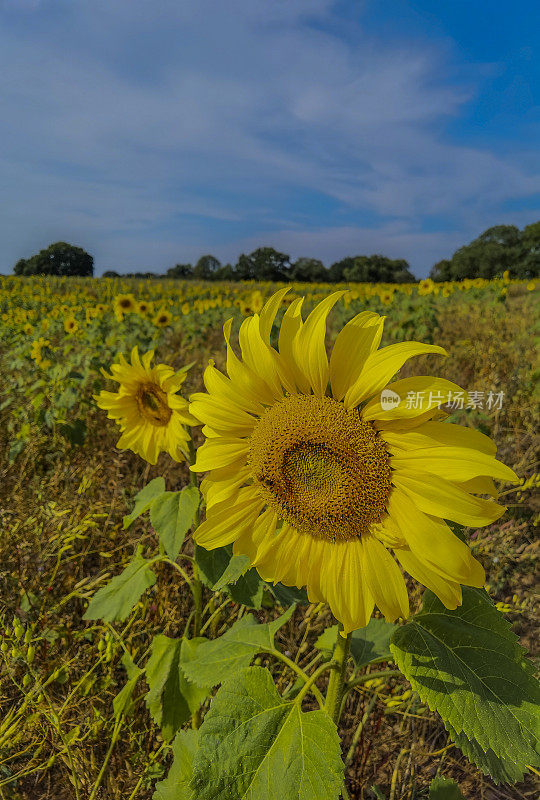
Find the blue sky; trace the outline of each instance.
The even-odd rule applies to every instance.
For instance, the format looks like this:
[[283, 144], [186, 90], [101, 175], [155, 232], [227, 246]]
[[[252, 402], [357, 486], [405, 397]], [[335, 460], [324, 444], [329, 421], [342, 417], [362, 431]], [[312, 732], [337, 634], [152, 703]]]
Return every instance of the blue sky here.
[[521, 227], [540, 218], [539, 19], [535, 0], [516, 2], [332, 0], [0, 0], [0, 272], [10, 272], [15, 262], [60, 239], [85, 247], [94, 256], [97, 275], [106, 269], [161, 271], [210, 251], [225, 263], [258, 246], [273, 246], [293, 256], [319, 257], [327, 265], [346, 255], [377, 252], [407, 259], [416, 275], [425, 276], [432, 264], [495, 223], [513, 223]]

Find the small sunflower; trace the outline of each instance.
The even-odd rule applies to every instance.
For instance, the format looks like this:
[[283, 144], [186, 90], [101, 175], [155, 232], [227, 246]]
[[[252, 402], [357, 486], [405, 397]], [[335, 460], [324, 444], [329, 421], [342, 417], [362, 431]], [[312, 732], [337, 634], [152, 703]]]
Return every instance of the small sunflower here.
[[188, 402], [177, 393], [186, 377], [185, 369], [175, 373], [172, 367], [162, 364], [149, 367], [155, 351], [150, 351], [140, 358], [136, 346], [131, 353], [131, 365], [121, 354], [119, 358], [120, 364], [112, 364], [110, 376], [103, 369], [101, 373], [121, 384], [118, 392], [102, 391], [94, 398], [100, 408], [108, 411], [108, 417], [116, 421], [123, 433], [116, 446], [121, 449], [131, 449], [151, 464], [155, 464], [160, 453], [167, 452], [177, 462], [186, 454], [190, 435], [183, 426], [197, 424], [197, 420], [188, 412]]
[[153, 319], [154, 325], [158, 327], [166, 327], [171, 324], [172, 317], [172, 313], [164, 309], [160, 309], [156, 314]]
[[64, 328], [66, 333], [71, 334], [75, 333], [79, 329], [79, 325], [76, 319], [73, 315], [68, 315], [64, 320]]
[[142, 317], [149, 315], [152, 311], [152, 304], [147, 301], [142, 300], [137, 303], [137, 311]]
[[[504, 507], [476, 495], [497, 495], [492, 478], [515, 481], [515, 472], [494, 459], [495, 446], [486, 436], [470, 429], [439, 421], [447, 415], [439, 408], [450, 392], [461, 391], [457, 385], [441, 378], [417, 377], [388, 382], [411, 356], [425, 354], [447, 355], [442, 347], [414, 342], [396, 343], [378, 350], [385, 319], [366, 310], [347, 323], [337, 336], [329, 360], [325, 349], [326, 319], [331, 308], [345, 292], [336, 292], [315, 307], [304, 323], [301, 315], [302, 297], [295, 300], [286, 310], [280, 327], [278, 351], [269, 344], [272, 326], [286, 288], [270, 297], [260, 313], [244, 320], [238, 336], [243, 359], [239, 359], [230, 345], [231, 319], [225, 325], [228, 378], [210, 363], [203, 375], [207, 392], [192, 394], [190, 410], [204, 425], [205, 441], [191, 470], [208, 473], [201, 486], [206, 500], [206, 520], [195, 530], [195, 542], [209, 550], [233, 542], [233, 552], [246, 555], [265, 580], [306, 588], [311, 602], [327, 602], [347, 632], [366, 625], [376, 604], [388, 621], [409, 615], [407, 589], [398, 561], [411, 576], [434, 591], [447, 608], [456, 608], [462, 602], [461, 585], [483, 586], [484, 568], [473, 558], [467, 545], [454, 535], [444, 519], [475, 527], [491, 523], [504, 513]], [[412, 394], [425, 398], [423, 403], [409, 401]]]
[[115, 297], [113, 304], [113, 309], [116, 315], [121, 315], [135, 311], [137, 307], [137, 302], [133, 294], [129, 293], [130, 294], [120, 294]]

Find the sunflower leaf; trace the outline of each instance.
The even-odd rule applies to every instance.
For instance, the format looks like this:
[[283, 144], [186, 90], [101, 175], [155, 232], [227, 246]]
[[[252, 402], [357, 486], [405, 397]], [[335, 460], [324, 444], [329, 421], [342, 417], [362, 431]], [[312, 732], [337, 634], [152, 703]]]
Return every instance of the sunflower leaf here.
[[203, 640], [175, 639], [159, 634], [152, 640], [152, 652], [146, 666], [146, 677], [149, 687], [146, 697], [146, 703], [155, 722], [160, 725], [164, 741], [172, 739], [176, 732], [200, 706], [208, 694], [208, 690], [204, 687], [196, 686], [187, 679], [183, 667], [184, 657], [192, 657], [193, 653]]
[[193, 761], [197, 748], [198, 731], [194, 730], [179, 730], [176, 735], [172, 744], [173, 761], [166, 779], [157, 783], [155, 789], [152, 800], [193, 800], [194, 796], [189, 785], [193, 775]]
[[245, 570], [249, 566], [245, 556], [233, 556], [231, 544], [208, 551], [198, 545], [195, 549], [195, 557], [200, 570], [201, 578], [206, 585], [215, 591], [226, 591], [234, 601], [252, 608], [260, 609], [262, 604], [264, 583], [254, 568]]
[[244, 668], [224, 684], [216, 695], [199, 731], [199, 746], [193, 762], [192, 789], [198, 800], [240, 800], [247, 797], [268, 800], [278, 797], [284, 800], [334, 800], [339, 796], [343, 775], [339, 738], [335, 724], [323, 710], [303, 712], [299, 704], [285, 700], [278, 694], [269, 671], [260, 667]]
[[157, 533], [166, 553], [172, 560], [176, 559], [188, 530], [192, 526], [199, 503], [199, 490], [193, 486], [187, 486], [178, 492], [164, 492], [153, 499], [150, 506], [150, 521]]
[[248, 666], [255, 655], [259, 652], [274, 650], [274, 637], [278, 629], [286, 623], [294, 610], [293, 605], [283, 615], [272, 622], [260, 625], [250, 613], [246, 615], [236, 622], [219, 638], [202, 642], [193, 657], [183, 665], [187, 678], [197, 684], [212, 687], [233, 676], [237, 670]]
[[131, 513], [123, 517], [123, 528], [127, 529], [132, 523], [136, 519], [149, 509], [157, 497], [165, 492], [165, 482], [163, 477], [157, 477], [148, 483], [142, 490], [138, 492], [134, 499], [135, 503], [134, 507]]
[[107, 585], [98, 590], [92, 598], [82, 619], [87, 620], [102, 619], [109, 622], [125, 620], [146, 589], [150, 588], [156, 582], [156, 575], [148, 565], [148, 561], [141, 556], [142, 548], [138, 547], [135, 555], [121, 573], [113, 578]]
[[[352, 633], [350, 641], [350, 652], [355, 664], [358, 669], [374, 661], [383, 659], [392, 660], [393, 656], [389, 648], [390, 639], [397, 626], [380, 619], [372, 617], [366, 627], [358, 629]], [[333, 625], [325, 630], [317, 639], [315, 647], [320, 650], [332, 653], [335, 645], [338, 625]]]
[[521, 778], [529, 765], [536, 766], [540, 760], [536, 750], [540, 725], [539, 703], [540, 695], [539, 687], [532, 674], [533, 670], [508, 623], [495, 607], [484, 591], [463, 587], [463, 605], [454, 611], [448, 611], [433, 594], [426, 590], [422, 609], [410, 622], [395, 631], [390, 645], [397, 665], [429, 708], [438, 712], [451, 736], [473, 762], [497, 781], [515, 781]]
[[429, 789], [429, 800], [465, 800], [465, 799], [460, 790], [458, 784], [453, 780], [438, 777], [431, 782]]

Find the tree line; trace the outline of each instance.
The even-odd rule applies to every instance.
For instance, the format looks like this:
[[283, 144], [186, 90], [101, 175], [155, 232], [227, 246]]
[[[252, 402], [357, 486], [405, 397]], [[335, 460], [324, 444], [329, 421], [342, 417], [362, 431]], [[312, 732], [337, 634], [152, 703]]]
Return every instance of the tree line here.
[[[104, 278], [119, 277], [219, 281], [323, 282], [412, 283], [416, 280], [406, 259], [391, 259], [379, 254], [350, 256], [340, 259], [327, 268], [319, 259], [302, 257], [294, 261], [288, 255], [270, 247], [261, 247], [248, 254], [241, 254], [236, 264], [223, 264], [212, 254], [202, 255], [196, 263], [178, 263], [164, 273], [144, 272], [119, 273], [110, 269], [102, 274]], [[440, 261], [433, 266], [429, 276], [435, 281], [452, 281], [478, 277], [488, 279], [502, 275], [507, 269], [511, 277], [527, 279], [540, 275], [540, 221], [527, 226], [521, 231], [514, 225], [500, 225], [491, 227], [470, 243], [458, 249], [451, 258]], [[93, 276], [93, 258], [81, 248], [62, 242], [57, 242], [28, 259], [20, 259], [14, 267], [14, 275]]]

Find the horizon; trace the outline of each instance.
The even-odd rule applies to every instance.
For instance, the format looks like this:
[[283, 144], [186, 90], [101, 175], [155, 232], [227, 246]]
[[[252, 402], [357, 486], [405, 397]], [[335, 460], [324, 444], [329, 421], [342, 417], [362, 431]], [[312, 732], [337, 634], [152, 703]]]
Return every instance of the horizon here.
[[513, 6], [457, 3], [433, 11], [427, 1], [390, 0], [384, 7], [371, 1], [293, 0], [271, 4], [258, 0], [162, 2], [152, 6], [143, 1], [0, 0], [0, 47], [3, 78], [0, 173], [2, 203], [0, 273], [10, 275], [16, 262], [62, 240], [81, 247], [93, 256], [96, 278], [105, 271], [161, 273], [211, 252], [224, 264], [265, 245], [290, 255], [320, 259], [326, 267], [346, 256], [375, 254], [406, 259], [417, 280], [426, 276], [432, 266], [494, 225], [513, 224], [521, 228], [540, 219], [538, 29], [531, 25], [532, 0]]

